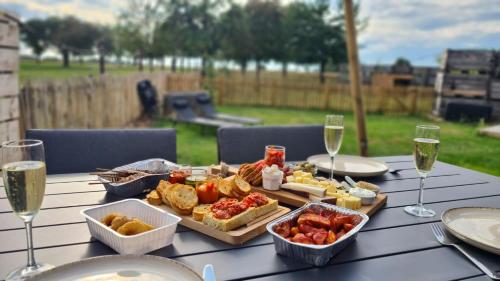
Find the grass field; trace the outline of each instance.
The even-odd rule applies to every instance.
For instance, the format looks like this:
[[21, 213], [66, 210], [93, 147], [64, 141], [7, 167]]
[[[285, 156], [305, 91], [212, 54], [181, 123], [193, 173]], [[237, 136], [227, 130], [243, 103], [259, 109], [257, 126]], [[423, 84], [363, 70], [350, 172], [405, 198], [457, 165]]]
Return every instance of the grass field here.
[[[438, 160], [468, 168], [500, 176], [500, 140], [477, 135], [478, 124], [462, 124], [446, 122], [441, 122], [441, 145]], [[407, 155], [412, 154], [412, 141], [416, 124], [433, 123], [425, 118], [405, 116], [367, 115], [367, 125], [370, 156]], [[204, 134], [201, 127], [193, 125], [178, 124], [176, 128], [178, 137], [177, 142], [178, 162], [194, 165], [207, 165], [217, 162], [215, 130], [207, 130]], [[311, 111], [287, 109], [244, 107], [218, 107], [221, 112], [262, 118], [265, 125], [304, 124], [322, 124], [325, 115], [331, 112], [315, 110]], [[355, 126], [352, 114], [347, 113], [345, 117], [345, 132], [344, 139], [340, 153], [345, 154], [357, 154], [357, 148]], [[159, 120], [153, 126], [158, 127], [174, 127], [169, 120]]]
[[[61, 62], [49, 60], [38, 63], [33, 60], [22, 59], [20, 65], [20, 75], [21, 83], [27, 79], [61, 78], [74, 77], [92, 75], [99, 75], [99, 67], [97, 63], [84, 62], [81, 65], [77, 60], [71, 61], [69, 68], [64, 68]], [[124, 66], [113, 64], [106, 64], [106, 72], [115, 74], [126, 73], [130, 73], [136, 71], [136, 67], [129, 65]], [[147, 70], [147, 65], [145, 65], [145, 66]]]
[[[441, 149], [438, 159], [442, 161], [500, 176], [500, 140], [487, 137], [478, 136], [476, 132], [478, 128], [478, 124], [464, 124], [444, 122], [438, 125], [442, 127], [441, 140]], [[416, 124], [429, 123], [429, 121], [419, 117], [411, 117], [376, 115], [367, 115], [367, 121], [369, 144], [369, 151], [371, 156], [377, 156], [411, 154], [413, 134]], [[177, 125], [179, 163], [189, 163], [193, 165], [205, 165], [217, 162], [215, 129], [210, 130], [203, 134], [200, 127], [189, 125]], [[314, 111], [286, 109], [245, 107], [219, 107], [222, 112], [262, 118], [265, 125], [296, 124], [321, 124], [325, 115], [330, 112], [314, 110]], [[74, 59], [71, 63], [71, 67], [67, 69], [63, 68], [60, 61], [45, 61], [39, 64], [32, 60], [21, 60], [20, 71], [21, 82], [27, 79], [64, 78], [98, 74], [98, 65], [94, 63], [85, 63], [81, 64]], [[352, 114], [346, 114], [346, 130], [341, 152], [345, 154], [357, 154], [354, 122]], [[108, 73], [128, 73], [136, 71], [135, 67], [107, 64]], [[166, 120], [158, 120], [153, 126], [160, 127], [173, 127], [172, 123]]]

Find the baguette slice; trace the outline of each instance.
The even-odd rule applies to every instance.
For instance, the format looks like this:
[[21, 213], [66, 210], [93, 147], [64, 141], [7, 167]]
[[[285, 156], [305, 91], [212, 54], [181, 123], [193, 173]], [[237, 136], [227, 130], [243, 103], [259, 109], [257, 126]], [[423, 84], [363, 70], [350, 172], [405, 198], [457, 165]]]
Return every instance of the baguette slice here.
[[232, 194], [232, 180], [228, 179], [222, 179], [222, 178], [218, 180], [217, 184], [219, 192], [219, 197], [233, 197]]
[[203, 205], [196, 206], [193, 210], [193, 211], [192, 215], [194, 220], [198, 221], [202, 221], [205, 215], [206, 214], [210, 212], [210, 210], [211, 204], [201, 204]]
[[241, 177], [237, 175], [236, 175], [234, 179], [234, 183], [235, 183], [234, 187], [236, 188], [236, 192], [242, 194], [248, 195], [251, 191], [251, 187], [249, 183], [247, 182]]
[[175, 186], [175, 185], [163, 180], [161, 180], [156, 188], [156, 190], [158, 193], [163, 203], [168, 206], [171, 206], [170, 202], [168, 198], [169, 194]]
[[258, 207], [252, 207], [241, 213], [229, 219], [219, 219], [215, 218], [212, 212], [206, 213], [203, 219], [203, 223], [210, 226], [222, 231], [226, 232], [231, 230], [236, 229], [250, 222], [258, 217], [268, 213], [277, 209], [278, 207], [278, 201], [268, 198], [268, 204]]
[[194, 207], [198, 205], [198, 199], [197, 194], [194, 188], [190, 186], [186, 185], [179, 185], [174, 188], [168, 198], [173, 209], [178, 213], [182, 215], [191, 215]]
[[162, 204], [162, 199], [158, 191], [157, 190], [153, 190], [148, 194], [147, 194], [146, 198], [149, 204], [158, 206]]

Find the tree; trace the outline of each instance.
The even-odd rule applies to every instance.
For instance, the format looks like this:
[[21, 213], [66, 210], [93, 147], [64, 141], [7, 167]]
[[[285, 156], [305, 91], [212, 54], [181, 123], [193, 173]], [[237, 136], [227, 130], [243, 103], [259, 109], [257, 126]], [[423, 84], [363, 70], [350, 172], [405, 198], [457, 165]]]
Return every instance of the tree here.
[[285, 22], [289, 33], [287, 41], [287, 46], [289, 49], [290, 55], [297, 63], [312, 64], [319, 64], [320, 70], [320, 81], [323, 83], [325, 79], [324, 74], [326, 66], [329, 61], [336, 65], [346, 61], [346, 50], [342, 26], [336, 23], [329, 15], [329, 6], [327, 2], [323, 1], [317, 1], [313, 3], [295, 2], [290, 4], [287, 9], [286, 18]]
[[143, 70], [143, 57], [148, 56], [151, 62], [153, 58], [153, 43], [155, 31], [163, 21], [166, 15], [164, 3], [164, 0], [129, 0], [128, 3], [127, 8], [121, 11], [119, 24], [123, 27], [122, 35], [132, 36], [128, 38], [123, 38], [127, 45], [128, 50], [134, 57], [138, 59], [139, 65], [139, 70]]
[[45, 20], [39, 19], [31, 19], [27, 21], [22, 25], [21, 36], [23, 41], [31, 48], [37, 59], [37, 61], [39, 64], [41, 56], [48, 46], [49, 44], [49, 31], [46, 24]]
[[112, 29], [106, 26], [100, 26], [96, 35], [97, 35], [96, 46], [97, 52], [99, 55], [99, 70], [101, 74], [105, 73], [105, 56], [113, 52], [114, 48], [114, 44], [112, 32]]
[[221, 15], [218, 25], [219, 35], [220, 33], [220, 45], [223, 56], [226, 58], [236, 61], [240, 66], [242, 74], [246, 72], [247, 64], [252, 57], [252, 49], [251, 47], [252, 41], [248, 24], [247, 16], [244, 10], [240, 5], [232, 4], [228, 10]]
[[413, 72], [413, 68], [411, 63], [408, 59], [400, 57], [399, 57], [391, 67], [391, 72], [396, 73], [406, 74], [410, 74]]
[[248, 26], [250, 33], [252, 42], [251, 47], [252, 58], [256, 61], [257, 73], [257, 78], [260, 79], [260, 74], [261, 62], [267, 61], [275, 58], [279, 58], [282, 47], [281, 33], [282, 25], [282, 13], [278, 1], [249, 0], [244, 8], [248, 18]]
[[97, 29], [94, 25], [81, 21], [74, 17], [70, 16], [62, 18], [51, 17], [46, 20], [47, 27], [49, 32], [49, 36], [51, 44], [58, 48], [63, 57], [63, 67], [69, 67], [69, 57], [70, 53], [74, 55], [80, 55], [91, 52], [95, 44]]
[[211, 59], [219, 48], [219, 44], [220, 40], [219, 36], [220, 34], [217, 30], [217, 13], [221, 7], [222, 3], [222, 0], [200, 0], [199, 4], [193, 6], [193, 11], [194, 29], [192, 33], [194, 35], [193, 40], [189, 43], [193, 44], [194, 53], [202, 56], [202, 69], [201, 74], [205, 77], [207, 60]]

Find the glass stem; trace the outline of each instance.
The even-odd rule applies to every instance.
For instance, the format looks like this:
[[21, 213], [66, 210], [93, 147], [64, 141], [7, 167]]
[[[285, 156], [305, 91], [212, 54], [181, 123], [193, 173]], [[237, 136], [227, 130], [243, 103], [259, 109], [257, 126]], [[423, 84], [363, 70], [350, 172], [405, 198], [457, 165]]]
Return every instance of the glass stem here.
[[25, 221], [26, 234], [27, 240], [27, 250], [28, 254], [27, 261], [27, 267], [32, 267], [36, 266], [36, 261], [35, 261], [33, 244], [32, 229], [32, 222], [30, 219], [29, 221]]
[[331, 160], [330, 173], [330, 178], [328, 179], [333, 180], [334, 163], [334, 155], [332, 155], [330, 156]]
[[420, 179], [420, 187], [419, 191], [418, 204], [416, 204], [420, 207], [424, 206], [423, 205], [423, 193], [424, 183], [426, 178], [425, 176], [421, 176]]

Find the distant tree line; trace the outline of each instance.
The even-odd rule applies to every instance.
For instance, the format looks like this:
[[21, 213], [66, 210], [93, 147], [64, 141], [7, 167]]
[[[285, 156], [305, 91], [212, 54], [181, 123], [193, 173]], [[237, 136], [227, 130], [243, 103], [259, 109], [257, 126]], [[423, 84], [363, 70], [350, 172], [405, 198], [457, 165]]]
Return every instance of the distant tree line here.
[[[114, 26], [105, 26], [83, 21], [74, 17], [51, 17], [44, 19], [31, 19], [24, 23], [22, 37], [25, 43], [30, 46], [34, 54], [39, 58], [48, 47], [55, 47], [61, 53], [64, 67], [70, 66], [70, 55], [79, 56], [98, 53], [104, 71], [105, 56], [113, 55], [119, 62], [124, 57], [133, 58], [139, 69], [143, 69], [143, 61], [148, 60], [151, 67], [154, 60], [160, 60], [163, 66], [165, 56], [171, 57], [171, 71], [177, 71], [179, 57], [200, 57], [202, 61], [202, 71], [203, 75], [213, 59], [230, 60], [236, 62], [244, 73], [250, 61], [256, 64], [257, 78], [264, 63], [273, 60], [281, 63], [283, 75], [287, 74], [288, 63], [307, 64], [318, 64], [320, 71], [320, 79], [324, 81], [324, 73], [328, 65], [333, 66], [345, 63], [347, 59], [344, 35], [343, 16], [341, 6], [331, 8], [328, 0], [295, 1], [283, 6], [279, 0], [249, 0], [243, 5], [235, 3], [230, 0], [129, 0], [127, 7], [120, 14]], [[359, 29], [366, 25], [366, 20], [357, 20]], [[358, 15], [359, 5], [355, 7]]]

